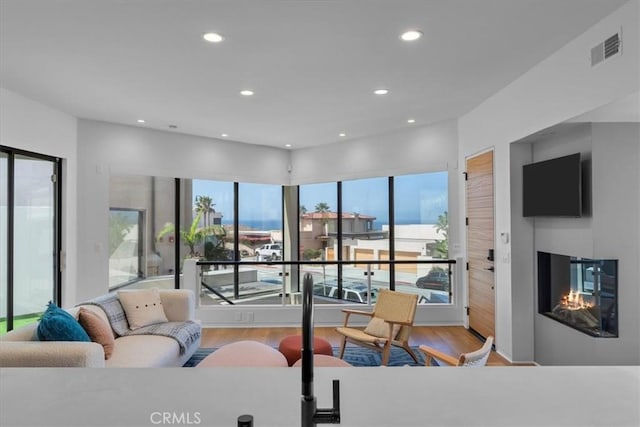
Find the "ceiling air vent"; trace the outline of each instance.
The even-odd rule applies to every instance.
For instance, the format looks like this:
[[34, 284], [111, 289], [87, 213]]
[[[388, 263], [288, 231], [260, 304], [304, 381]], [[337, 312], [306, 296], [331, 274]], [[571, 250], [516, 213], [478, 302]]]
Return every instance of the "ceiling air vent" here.
[[595, 46], [591, 50], [591, 66], [594, 66], [615, 55], [621, 53], [621, 42], [620, 31], [604, 41]]

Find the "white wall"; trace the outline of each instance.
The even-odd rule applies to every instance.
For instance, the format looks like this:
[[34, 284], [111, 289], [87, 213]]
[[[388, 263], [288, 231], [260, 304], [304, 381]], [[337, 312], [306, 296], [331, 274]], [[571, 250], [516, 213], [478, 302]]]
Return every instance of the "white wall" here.
[[409, 127], [398, 131], [316, 147], [292, 151], [291, 158], [292, 165], [291, 183], [295, 185], [322, 182], [334, 182], [338, 180], [344, 180], [448, 170], [451, 178], [457, 176], [457, 136], [456, 121], [450, 120], [427, 126]]
[[77, 263], [76, 241], [77, 235], [75, 226], [77, 214], [77, 120], [73, 117], [0, 87], [0, 141], [2, 145], [51, 156], [64, 158], [63, 167], [62, 222], [63, 226], [62, 247], [66, 255], [66, 262], [62, 276], [62, 283], [63, 305], [68, 305], [75, 302], [75, 287]]
[[[459, 119], [459, 161], [462, 165], [466, 157], [491, 147], [495, 148], [495, 205], [496, 259], [500, 261], [496, 265], [496, 338], [498, 351], [510, 359], [517, 353], [526, 360], [533, 358], [533, 354], [523, 354], [514, 350], [514, 338], [520, 331], [514, 329], [512, 302], [511, 264], [509, 260], [518, 257], [509, 244], [500, 243], [499, 233], [512, 231], [511, 217], [510, 174], [510, 143], [541, 130], [604, 105], [638, 91], [640, 87], [639, 42], [638, 24], [640, 13], [639, 0], [632, 0], [588, 30], [464, 116]], [[619, 30], [623, 29], [623, 53], [591, 69], [589, 61], [590, 49]], [[461, 212], [464, 206], [464, 190], [461, 183], [460, 194]], [[464, 217], [459, 215], [461, 231]], [[464, 246], [464, 237], [460, 240]]]
[[108, 289], [108, 246], [109, 174], [124, 174], [218, 180], [284, 184], [288, 183], [289, 152], [285, 150], [148, 129], [141, 127], [127, 126], [88, 120], [78, 120], [78, 151], [79, 155], [78, 191], [82, 198], [78, 211], [77, 230], [80, 238], [78, 244], [78, 276], [80, 280], [77, 292], [78, 301], [104, 294]]

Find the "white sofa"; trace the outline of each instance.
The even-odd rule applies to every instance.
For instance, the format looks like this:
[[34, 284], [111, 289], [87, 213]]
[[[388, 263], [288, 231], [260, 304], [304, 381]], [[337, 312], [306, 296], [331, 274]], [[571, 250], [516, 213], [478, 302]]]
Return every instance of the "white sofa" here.
[[[153, 335], [137, 335], [116, 337], [112, 356], [106, 361], [102, 345], [92, 342], [37, 341], [35, 337], [37, 322], [14, 330], [0, 337], [0, 367], [181, 367], [200, 346], [200, 338], [190, 344], [182, 355], [177, 341], [169, 337]], [[191, 290], [160, 290], [160, 296], [166, 317], [169, 321], [178, 322], [194, 320], [195, 308], [195, 296]], [[99, 306], [85, 303], [82, 307], [96, 313], [108, 323], [106, 314]], [[66, 310], [77, 318], [80, 306]]]

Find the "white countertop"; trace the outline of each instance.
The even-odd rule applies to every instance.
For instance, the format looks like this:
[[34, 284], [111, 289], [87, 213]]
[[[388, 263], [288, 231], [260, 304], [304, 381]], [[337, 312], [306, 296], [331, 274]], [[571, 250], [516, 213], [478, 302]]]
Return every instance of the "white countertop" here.
[[[628, 367], [528, 367], [436, 368], [399, 367], [385, 368], [316, 368], [314, 386], [319, 408], [331, 407], [332, 379], [340, 379], [342, 426], [608, 426], [640, 426], [640, 366]], [[253, 414], [255, 427], [270, 426], [300, 426], [301, 368], [221, 368], [199, 369], [173, 368], [145, 369], [4, 368], [0, 370], [0, 426], [17, 426], [140, 426], [169, 425], [236, 426], [237, 417], [243, 414]], [[171, 418], [162, 421], [163, 413], [169, 413]]]

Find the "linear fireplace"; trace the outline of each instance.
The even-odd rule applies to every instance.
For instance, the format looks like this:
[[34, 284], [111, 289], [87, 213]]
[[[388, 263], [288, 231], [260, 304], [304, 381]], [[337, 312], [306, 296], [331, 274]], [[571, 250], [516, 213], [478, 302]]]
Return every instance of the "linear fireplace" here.
[[595, 337], [618, 337], [617, 270], [617, 260], [602, 260], [588, 259], [542, 252], [538, 252], [538, 312], [557, 321]]

